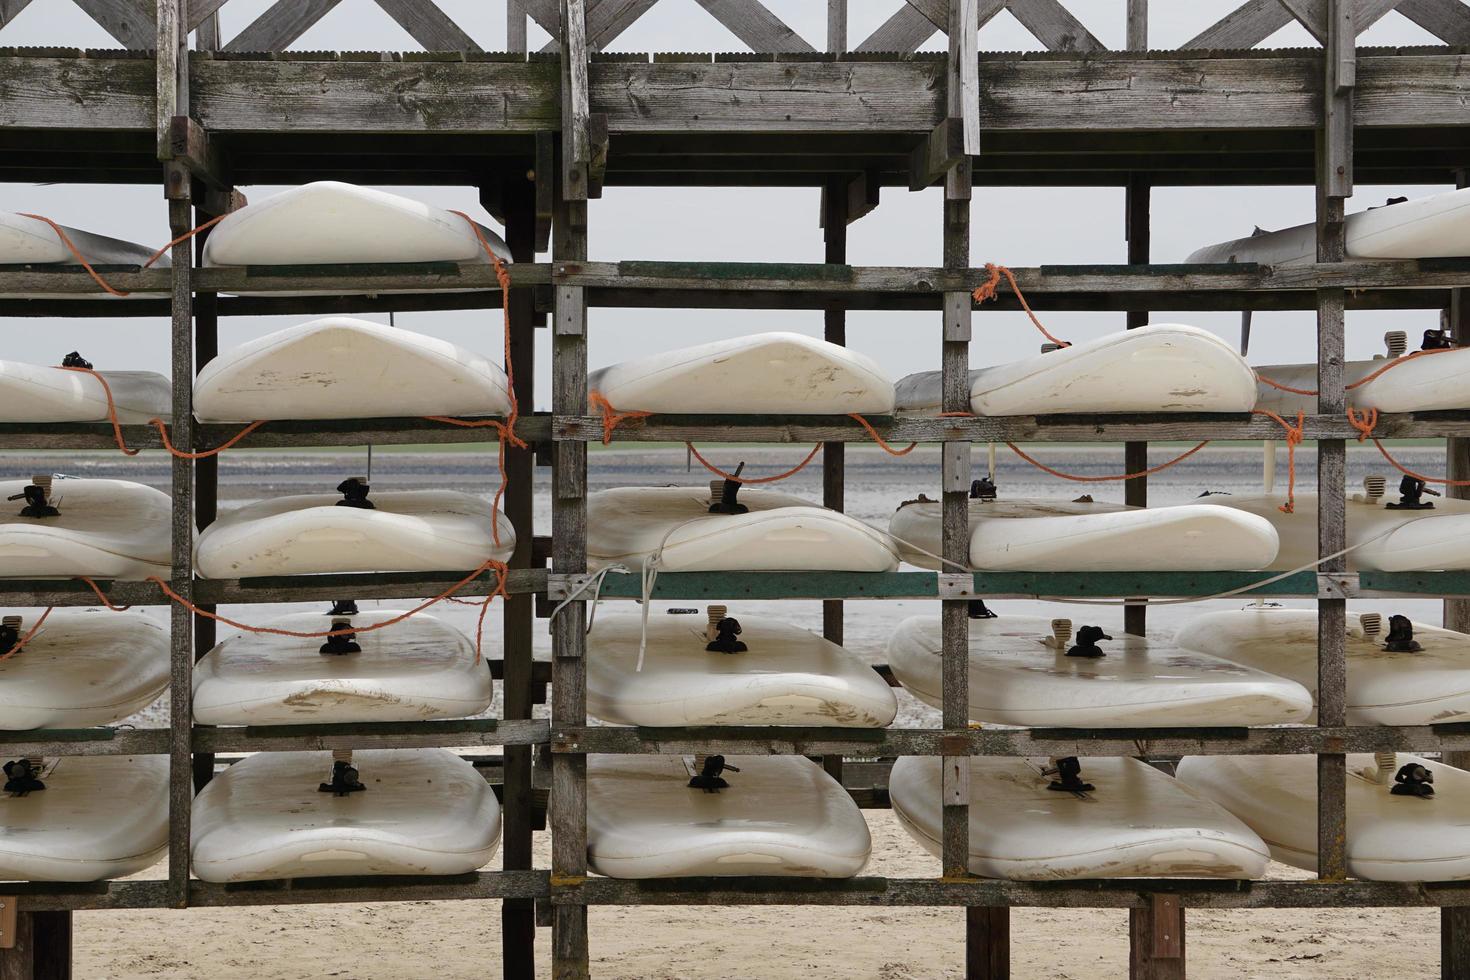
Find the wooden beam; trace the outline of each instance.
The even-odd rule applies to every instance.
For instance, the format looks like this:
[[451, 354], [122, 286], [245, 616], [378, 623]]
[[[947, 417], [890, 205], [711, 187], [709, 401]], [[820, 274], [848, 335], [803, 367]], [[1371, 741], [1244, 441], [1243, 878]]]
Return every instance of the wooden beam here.
[[0, 29], [2, 29], [12, 21], [30, 4], [31, 0], [0, 0]]
[[847, 0], [828, 0], [828, 8], [826, 42], [826, 51], [835, 53], [847, 51], [848, 19], [848, 11]]
[[284, 50], [339, 4], [340, 0], [278, 0], [224, 46], [225, 52], [248, 51], [275, 52]]
[[1181, 45], [1181, 50], [1196, 49], [1226, 50], [1251, 48], [1292, 21], [1292, 15], [1280, 0], [1248, 0], [1199, 34]]
[[1327, 0], [1278, 0], [1305, 29], [1320, 43], [1325, 43], [1327, 36]]
[[758, 0], [695, 0], [698, 4], [754, 51], [763, 53], [772, 52], [803, 53], [816, 51], [812, 46]]
[[562, 169], [562, 197], [567, 200], [586, 200], [588, 196], [587, 166], [591, 158], [588, 124], [589, 111], [588, 80], [589, 60], [586, 35], [585, 0], [562, 0], [561, 64], [562, 84]]
[[886, 52], [909, 53], [915, 51], [939, 29], [934, 22], [913, 4], [905, 3], [870, 35], [855, 48], [855, 52]]
[[1383, 17], [1394, 10], [1399, 6], [1400, 0], [1357, 0], [1354, 13], [1355, 29], [1359, 35]]
[[1130, 908], [1130, 980], [1185, 980], [1185, 910], [1178, 895], [1153, 893], [1147, 896], [1145, 908]]
[[544, 252], [549, 248], [555, 205], [556, 172], [554, 134], [548, 131], [536, 132], [534, 167], [532, 176], [535, 186], [535, 252]]
[[1458, 0], [1402, 0], [1395, 6], [1399, 13], [1449, 45], [1470, 45], [1470, 8]]
[[507, 0], [506, 10], [507, 22], [507, 51], [514, 53], [525, 53], [528, 47], [527, 34], [527, 15], [521, 0]]
[[587, 7], [587, 34], [589, 51], [601, 51], [656, 4], [659, 0], [593, 0]]
[[374, 0], [385, 12], [428, 51], [447, 51], [478, 52], [482, 50], [443, 10], [434, 0]]
[[207, 131], [194, 120], [186, 116], [174, 116], [169, 127], [169, 143], [171, 158], [184, 165], [192, 175], [212, 189], [220, 191], [228, 189], [231, 185], [224, 168], [223, 156], [210, 140]]
[[218, 11], [229, 0], [188, 0], [186, 13], [187, 21], [190, 32], [198, 30], [208, 21], [215, 18]]
[[608, 162], [609, 144], [608, 122], [607, 115], [600, 113], [589, 114], [587, 125], [587, 131], [589, 146], [589, 158], [587, 164], [588, 194], [589, 198], [601, 198], [603, 185]]
[[156, 50], [155, 73], [156, 108], [155, 113], [156, 149], [158, 159], [166, 161], [172, 158], [170, 125], [178, 110], [180, 93], [179, 89], [180, 15], [181, 0], [160, 0], [157, 5], [154, 44]]
[[1057, 0], [1007, 0], [1006, 7], [1019, 22], [1051, 51], [1064, 52], [1090, 52], [1106, 50], [1105, 46]]
[[948, 115], [961, 119], [963, 152], [968, 155], [978, 155], [981, 151], [981, 136], [979, 118], [979, 71], [978, 60], [979, 0], [950, 0], [950, 12], [951, 22], [949, 31], [950, 51], [948, 62], [946, 102]]
[[914, 192], [931, 186], [955, 166], [966, 158], [964, 124], [961, 118], [952, 117], [942, 120], [910, 154], [910, 168], [909, 189]]
[[79, 7], [111, 36], [127, 48], [134, 50], [151, 49], [156, 38], [155, 19], [151, 4], [140, 0], [72, 0]]
[[1148, 51], [1148, 0], [1127, 0], [1126, 17], [1126, 46], [1129, 51]]

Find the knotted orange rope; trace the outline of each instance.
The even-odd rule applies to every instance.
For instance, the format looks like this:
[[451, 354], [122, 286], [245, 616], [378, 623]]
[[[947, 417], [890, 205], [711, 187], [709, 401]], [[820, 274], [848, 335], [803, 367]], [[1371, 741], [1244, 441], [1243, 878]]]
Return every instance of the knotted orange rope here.
[[1359, 433], [1358, 439], [1360, 443], [1371, 436], [1378, 419], [1378, 409], [1374, 408], [1361, 411], [1361, 419], [1357, 410], [1349, 405], [1347, 409], [1347, 416], [1350, 423]]
[[815, 457], [822, 448], [822, 443], [817, 443], [810, 452], [797, 466], [776, 475], [757, 478], [739, 476], [725, 472], [707, 460], [691, 442], [685, 442], [686, 446], [692, 455], [697, 460], [710, 472], [724, 479], [746, 485], [770, 483], [788, 478], [805, 468]]
[[598, 391], [590, 391], [588, 395], [589, 404], [601, 411], [603, 432], [602, 439], [602, 445], [610, 445], [612, 435], [617, 426], [626, 420], [652, 417], [654, 413], [645, 411], [635, 411], [620, 412], [615, 409], [607, 398]]
[[1423, 482], [1449, 486], [1470, 486], [1470, 480], [1456, 480], [1436, 478], [1423, 475], [1407, 468], [1393, 458], [1381, 441], [1372, 434], [1378, 420], [1377, 408], [1362, 411], [1361, 417], [1356, 414], [1354, 409], [1349, 408], [1347, 413], [1350, 422], [1359, 433], [1358, 442], [1362, 442], [1371, 438], [1375, 446], [1383, 457], [1395, 468], [1406, 475]]
[[1124, 481], [1148, 476], [1174, 466], [1203, 449], [1210, 443], [1207, 439], [1176, 457], [1156, 466], [1136, 472], [1116, 475], [1096, 476], [1084, 476], [1066, 473], [1052, 468], [1029, 456], [1014, 443], [1008, 441], [1004, 444], [1024, 461], [1049, 474], [1068, 480], [1078, 482], [1103, 482]]
[[1270, 418], [1284, 428], [1288, 454], [1288, 490], [1286, 502], [1278, 508], [1283, 513], [1294, 514], [1295, 458], [1296, 447], [1302, 442], [1304, 433], [1304, 413], [1299, 411], [1297, 423], [1294, 427], [1280, 416], [1269, 410], [1257, 409], [1252, 411], [1252, 415], [1260, 415]]
[[990, 274], [989, 280], [973, 290], [972, 297], [978, 305], [995, 297], [1000, 277], [1004, 275], [1017, 299], [1035, 327], [1051, 342], [1060, 347], [1068, 347], [1072, 344], [1053, 336], [1039, 320], [1027, 302], [1015, 279], [1011, 270], [1005, 266], [987, 262], [985, 268]]
[[47, 607], [31, 629], [12, 646], [10, 650], [0, 656], [0, 664], [15, 656], [39, 631], [51, 613], [54, 607]]

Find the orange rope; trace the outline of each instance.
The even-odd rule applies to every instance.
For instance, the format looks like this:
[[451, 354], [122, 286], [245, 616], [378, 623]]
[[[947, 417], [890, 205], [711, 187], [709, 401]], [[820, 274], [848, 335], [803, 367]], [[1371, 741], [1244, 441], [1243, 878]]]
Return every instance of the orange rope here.
[[47, 607], [35, 624], [23, 637], [19, 638], [9, 651], [0, 656], [0, 664], [18, 654], [21, 650], [38, 632], [55, 607]]
[[1178, 456], [1164, 463], [1138, 472], [1117, 475], [1097, 476], [1083, 476], [1065, 473], [1050, 467], [1028, 455], [1016, 445], [1009, 441], [1005, 443], [1015, 454], [1025, 461], [1047, 473], [1068, 480], [1079, 482], [1101, 482], [1124, 481], [1151, 475], [1173, 466], [1203, 449], [1210, 443], [1207, 439]]
[[1351, 407], [1347, 413], [1350, 422], [1359, 433], [1358, 441], [1362, 442], [1370, 438], [1383, 456], [1391, 465], [1404, 474], [1424, 482], [1448, 486], [1470, 486], [1470, 480], [1456, 480], [1435, 478], [1423, 475], [1409, 469], [1401, 464], [1390, 455], [1382, 441], [1372, 435], [1378, 419], [1377, 408], [1363, 411], [1360, 418]]
[[[195, 460], [213, 457], [230, 448], [264, 424], [263, 420], [254, 421], [221, 445], [212, 449], [195, 452], [179, 451], [171, 442], [167, 427], [161, 419], [154, 417], [147, 422], [157, 428], [164, 448], [175, 458]], [[61, 366], [56, 369], [85, 374], [96, 379], [101, 386], [107, 401], [107, 412], [117, 446], [124, 455], [134, 456], [142, 451], [128, 448], [122, 433], [113, 395], [109, 384], [101, 373], [89, 368]]]
[[[1388, 359], [1384, 365], [1356, 381], [1344, 386], [1344, 391], [1350, 391], [1360, 387], [1377, 378], [1392, 369], [1404, 363], [1423, 356], [1452, 352], [1461, 348], [1436, 348], [1417, 351], [1395, 358]], [[1300, 395], [1310, 396], [1319, 394], [1318, 390], [1301, 389], [1287, 386], [1258, 373], [1255, 375], [1259, 381], [1279, 390]]]
[[1256, 377], [1258, 381], [1272, 387], [1285, 392], [1308, 396], [1314, 396], [1318, 394], [1317, 389], [1303, 389], [1292, 387], [1276, 381], [1256, 371]]
[[217, 216], [201, 224], [189, 231], [173, 239], [155, 252], [151, 256], [143, 265], [145, 269], [150, 267], [173, 247], [191, 239], [197, 235], [222, 221], [228, 214]]
[[193, 452], [182, 451], [175, 448], [171, 442], [167, 429], [161, 420], [155, 418], [150, 421], [159, 431], [163, 447], [173, 456], [180, 459], [196, 460], [214, 457], [229, 449], [264, 424], [266, 420], [258, 420], [251, 422], [219, 446], [210, 449]]
[[29, 213], [18, 213], [23, 217], [31, 218], [45, 223], [55, 232], [62, 243], [82, 266], [96, 283], [106, 292], [117, 297], [128, 297], [130, 292], [119, 290], [110, 285], [91, 265], [72, 241], [62, 227], [51, 219], [41, 215]]
[[738, 476], [727, 473], [707, 460], [692, 443], [686, 441], [686, 446], [694, 457], [710, 472], [724, 479], [745, 485], [761, 484], [775, 482], [792, 476], [807, 466], [822, 448], [822, 443], [816, 444], [811, 451], [798, 465], [787, 471], [772, 476], [756, 478]]
[[1288, 458], [1288, 490], [1286, 502], [1278, 508], [1282, 513], [1294, 514], [1295, 458], [1296, 447], [1303, 441], [1304, 427], [1304, 413], [1299, 411], [1297, 423], [1294, 427], [1280, 416], [1268, 410], [1256, 409], [1251, 414], [1265, 416], [1275, 421], [1285, 429]]
[[617, 426], [625, 420], [651, 417], [655, 413], [644, 411], [636, 411], [620, 412], [615, 409], [607, 398], [599, 392], [591, 391], [588, 395], [589, 404], [601, 411], [603, 431], [602, 444], [606, 445], [610, 444], [612, 435]]
[[1378, 409], [1374, 408], [1361, 411], [1361, 419], [1357, 410], [1350, 406], [1347, 410], [1347, 416], [1350, 423], [1359, 433], [1358, 439], [1360, 443], [1371, 436], [1378, 419]]
[[990, 274], [990, 280], [975, 289], [972, 294], [974, 301], [979, 304], [991, 299], [995, 298], [1000, 276], [1004, 275], [1017, 299], [1035, 327], [1051, 342], [1061, 347], [1067, 347], [1071, 344], [1052, 335], [1039, 320], [1027, 302], [1010, 269], [1005, 266], [987, 262], [985, 267]]
[[904, 449], [900, 450], [894, 449], [863, 416], [857, 413], [848, 413], [848, 416], [859, 423], [878, 446], [890, 455], [897, 456], [904, 456], [911, 452], [917, 447], [918, 443], [914, 442]]
[[118, 612], [123, 612], [130, 609], [132, 605], [118, 606], [113, 604], [105, 593], [100, 588], [93, 579], [86, 576], [79, 576], [80, 580], [86, 583], [106, 608], [111, 611]]

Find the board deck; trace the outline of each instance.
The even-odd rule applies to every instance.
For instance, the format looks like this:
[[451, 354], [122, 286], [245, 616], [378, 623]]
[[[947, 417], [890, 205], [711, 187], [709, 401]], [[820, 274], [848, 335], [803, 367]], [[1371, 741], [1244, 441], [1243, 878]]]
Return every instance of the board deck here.
[[504, 370], [489, 358], [444, 340], [351, 317], [334, 316], [315, 320], [261, 336], [210, 361], [198, 374], [194, 388], [195, 415], [203, 422], [244, 422], [266, 419], [341, 419], [397, 417], [507, 415], [511, 407]]
[[604, 367], [589, 375], [589, 390], [600, 394], [619, 410], [680, 414], [799, 414], [803, 415], [890, 414], [894, 411], [893, 383], [874, 360], [854, 350], [801, 334], [776, 332], [748, 335], [680, 349]]
[[589, 566], [595, 568], [619, 564], [636, 571], [657, 555], [657, 567], [666, 571], [844, 571], [887, 572], [897, 569], [898, 557], [886, 534], [844, 514], [817, 506], [801, 498], [773, 490], [742, 489], [737, 499], [749, 508], [748, 514], [710, 514], [711, 497], [708, 487], [622, 487], [588, 494], [587, 546]]
[[[1303, 721], [1312, 709], [1311, 694], [1300, 684], [1252, 667], [1241, 666], [1161, 641], [1125, 634], [1112, 614], [1081, 613], [1074, 625], [1101, 624], [1110, 638], [1097, 642], [1105, 657], [1094, 659], [1066, 655], [1076, 636], [1057, 647], [1050, 618], [1005, 615], [969, 621], [969, 719], [984, 723], [1038, 727], [1113, 728], [1184, 726], [1255, 726]], [[888, 642], [888, 664], [907, 690], [929, 705], [941, 708], [941, 629], [938, 615], [909, 618], [900, 623]]]
[[[80, 422], [108, 420], [108, 400], [102, 382], [88, 374], [18, 361], [0, 359], [0, 422]], [[118, 422], [125, 424], [143, 423], [153, 418], [168, 420], [171, 416], [171, 391], [168, 379], [154, 372], [132, 371], [101, 371], [102, 375], [111, 391]]]
[[743, 627], [739, 639], [749, 649], [733, 654], [706, 651], [707, 615], [670, 615], [671, 610], [651, 612], [647, 622], [647, 646], [641, 671], [638, 665], [642, 617], [637, 614], [598, 614], [586, 639], [588, 713], [606, 722], [641, 726], [754, 725], [884, 728], [894, 719], [898, 705], [890, 687], [876, 672], [841, 647], [809, 631], [764, 616], [743, 614], [737, 607], [728, 612]]
[[[0, 662], [0, 730], [79, 728], [113, 724], [151, 705], [168, 688], [170, 667], [168, 630], [140, 612], [119, 613], [101, 609], [55, 609], [50, 612], [39, 631], [16, 654]], [[40, 610], [23, 610], [22, 637], [36, 624]]]
[[169, 761], [167, 756], [76, 756], [49, 760], [39, 776], [47, 788], [22, 795], [0, 793], [0, 881], [94, 881], [121, 877], [147, 869], [165, 856], [167, 850]]
[[[394, 625], [353, 637], [361, 652], [325, 655], [320, 648], [329, 641], [268, 634], [238, 633], [215, 646], [195, 665], [193, 706], [196, 723], [208, 725], [272, 725], [420, 720], [469, 717], [488, 709], [492, 699], [492, 682], [487, 660], [477, 660], [473, 642], [459, 630], [423, 612]], [[319, 632], [334, 629], [334, 618], [317, 611], [280, 616], [264, 626], [296, 632]], [[369, 609], [346, 618], [354, 628], [372, 626], [402, 615], [403, 609]]]
[[369, 498], [375, 509], [335, 506], [340, 497], [330, 494], [293, 495], [262, 500], [225, 513], [201, 533], [196, 544], [196, 569], [203, 578], [220, 578], [341, 572], [398, 571], [470, 571], [491, 558], [504, 562], [515, 549], [515, 532], [503, 510], [498, 513], [499, 545], [493, 539], [490, 502], [469, 494], [444, 490], [374, 492]]
[[[1255, 833], [1221, 807], [1151, 766], [1131, 758], [1083, 758], [1081, 777], [1096, 787], [1084, 797], [1047, 790], [1052, 777], [1042, 774], [1045, 759], [971, 757], [969, 781], [969, 868], [975, 875], [1016, 880], [1061, 880], [1128, 877], [1182, 877], [1257, 878], [1266, 870], [1267, 847]], [[891, 770], [889, 791], [894, 813], [905, 830], [933, 855], [941, 856], [941, 758], [909, 756], [898, 759]]]
[[[981, 571], [1177, 571], [1246, 570], [1266, 567], [1277, 554], [1277, 534], [1268, 520], [1253, 514], [1238, 513], [1223, 518], [1221, 509], [1195, 504], [1142, 508], [1088, 500], [1037, 499], [970, 501], [970, 567]], [[889, 530], [904, 561], [922, 568], [940, 569], [941, 541], [941, 502], [924, 500], [903, 503], [890, 519]]]
[[495, 854], [501, 830], [501, 810], [491, 787], [473, 766], [444, 748], [357, 751], [353, 756], [367, 790], [340, 796], [317, 789], [332, 773], [330, 752], [256, 753], [223, 770], [195, 797], [192, 813], [191, 851], [193, 872], [203, 881], [226, 883], [280, 878], [379, 875], [453, 875], [471, 872], [485, 865]]
[[37, 518], [21, 516], [22, 501], [4, 502], [3, 498], [23, 492], [27, 479], [0, 481], [0, 576], [11, 578], [68, 578], [83, 576], [129, 580], [170, 576], [171, 500], [166, 494], [138, 483], [106, 479], [71, 478], [55, 476], [51, 496], [60, 516]]
[[[1470, 772], [1402, 753], [1395, 756], [1393, 769], [1414, 762], [1433, 773], [1435, 794], [1431, 799], [1391, 795], [1392, 773], [1385, 782], [1378, 782], [1372, 754], [1348, 754], [1346, 869], [1353, 877], [1384, 881], [1446, 881], [1470, 879], [1470, 836], [1465, 833], [1466, 812], [1470, 812]], [[1233, 812], [1265, 840], [1274, 859], [1315, 873], [1318, 867], [1316, 756], [1250, 756], [1185, 757], [1178, 765], [1178, 780]]]
[[848, 793], [817, 764], [797, 756], [729, 756], [727, 761], [741, 770], [724, 774], [731, 787], [715, 793], [688, 787], [693, 768], [682, 756], [588, 756], [587, 781], [588, 858], [593, 872], [615, 878], [659, 878], [691, 875], [726, 876], [749, 875], [836, 878], [856, 876], [867, 862], [872, 845], [866, 821]]

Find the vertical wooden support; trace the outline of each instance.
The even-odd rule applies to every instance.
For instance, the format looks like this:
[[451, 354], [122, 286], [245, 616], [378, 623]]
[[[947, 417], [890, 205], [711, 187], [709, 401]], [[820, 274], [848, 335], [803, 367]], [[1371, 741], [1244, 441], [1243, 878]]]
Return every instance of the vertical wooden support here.
[[1146, 897], [1148, 903], [1144, 908], [1130, 908], [1130, 980], [1185, 980], [1185, 909], [1176, 895], [1154, 894]]
[[[1336, 262], [1344, 260], [1344, 200], [1352, 191], [1351, 159], [1353, 143], [1351, 78], [1343, 80], [1354, 42], [1351, 0], [1328, 0], [1329, 35], [1324, 54], [1324, 109], [1317, 156], [1317, 261]], [[1345, 599], [1323, 599], [1318, 601], [1318, 725], [1341, 726], [1346, 721]], [[1322, 879], [1343, 879], [1346, 874], [1345, 754], [1337, 753], [1318, 756], [1318, 874]], [[1346, 411], [1343, 382], [1345, 293], [1342, 289], [1318, 289], [1318, 413], [1337, 417]], [[1318, 441], [1319, 556], [1332, 554], [1345, 548], [1345, 443], [1341, 440]], [[1345, 570], [1346, 560], [1340, 557], [1322, 562], [1321, 571]]]
[[[1450, 305], [1446, 313], [1447, 325], [1457, 346], [1470, 346], [1470, 289], [1452, 289]], [[1449, 438], [1447, 442], [1447, 475], [1450, 480], [1470, 480], [1470, 438]], [[1443, 621], [1445, 628], [1470, 633], [1470, 599], [1458, 598], [1444, 600]], [[1470, 768], [1470, 752], [1446, 753], [1446, 761], [1461, 768]], [[1447, 496], [1462, 499], [1470, 499], [1470, 487], [1450, 485], [1446, 489]], [[1456, 170], [1456, 187], [1463, 188], [1470, 185], [1470, 170]]]
[[[1130, 175], [1125, 192], [1125, 226], [1127, 245], [1127, 260], [1130, 265], [1148, 263], [1150, 259], [1150, 220], [1151, 186], [1147, 179], [1136, 174]], [[1141, 472], [1148, 467], [1148, 444], [1144, 442], [1127, 442], [1125, 446], [1125, 473]], [[1124, 629], [1128, 634], [1145, 635], [1147, 610], [1145, 605], [1129, 605], [1124, 609]], [[1141, 476], [1124, 483], [1125, 503], [1134, 506], [1147, 506], [1147, 476]], [[1126, 328], [1133, 329], [1146, 325], [1149, 319], [1149, 311], [1129, 311], [1126, 315]], [[1130, 37], [1133, 31], [1132, 7], [1130, 6]]]
[[848, 7], [847, 0], [827, 0], [828, 6], [826, 42], [826, 51], [839, 54], [847, 49], [848, 22]]
[[[504, 747], [503, 867], [508, 870], [532, 868], [533, 815], [532, 810], [532, 746]], [[504, 599], [504, 666], [502, 684], [504, 717], [511, 720], [531, 718], [533, 596], [515, 594]], [[533, 508], [534, 450], [505, 446], [506, 513], [516, 530], [517, 546], [508, 564], [514, 568], [531, 568], [534, 533]], [[535, 392], [535, 315], [533, 291], [528, 288], [511, 291], [509, 315], [510, 347], [516, 398], [523, 411], [532, 410]], [[506, 899], [502, 904], [502, 960], [504, 980], [530, 980], [535, 974], [535, 902], [524, 899]], [[535, 186], [520, 173], [500, 180], [507, 244], [516, 263], [535, 261]]]
[[[831, 264], [845, 264], [847, 260], [847, 230], [849, 217], [848, 178], [832, 178], [827, 182], [823, 196], [824, 262]], [[839, 512], [844, 511], [845, 459], [845, 443], [830, 442], [822, 444], [823, 505]], [[823, 605], [823, 637], [840, 646], [844, 638], [844, 603], [840, 600], [824, 600]], [[832, 307], [824, 310], [824, 340], [839, 345], [846, 345], [846, 310], [842, 307]], [[840, 783], [842, 779], [842, 755], [823, 757], [823, 768]]]
[[[15, 912], [13, 945], [0, 948], [0, 980], [71, 980], [72, 914], [68, 911]], [[6, 902], [15, 902], [15, 898], [6, 898]]]
[[[194, 320], [195, 354], [195, 374], [218, 355], [218, 293], [200, 293], [195, 299]], [[218, 518], [218, 456], [194, 461], [195, 494], [194, 520], [196, 529], [201, 532]], [[216, 623], [205, 616], [194, 616], [194, 660], [196, 664], [217, 642]], [[212, 778], [214, 766], [214, 753], [198, 753], [193, 756], [192, 768], [194, 792], [199, 792]], [[207, 230], [194, 238], [194, 255], [202, 260], [203, 250], [209, 231]], [[197, 208], [194, 214], [196, 226], [212, 216]], [[202, 609], [208, 612], [217, 611], [214, 605], [202, 605]]]
[[527, 34], [527, 16], [524, 8], [518, 0], [507, 0], [507, 33], [506, 51], [513, 53], [526, 53], [528, 47]]
[[1463, 980], [1470, 975], [1470, 907], [1441, 907], [1441, 961], [1440, 972], [1441, 980]]
[[588, 164], [592, 157], [588, 130], [589, 110], [588, 48], [586, 35], [585, 0], [561, 0], [562, 167], [563, 197], [568, 200], [586, 200], [588, 196]]
[[1126, 49], [1132, 51], [1148, 51], [1148, 0], [1127, 0], [1126, 17]]

